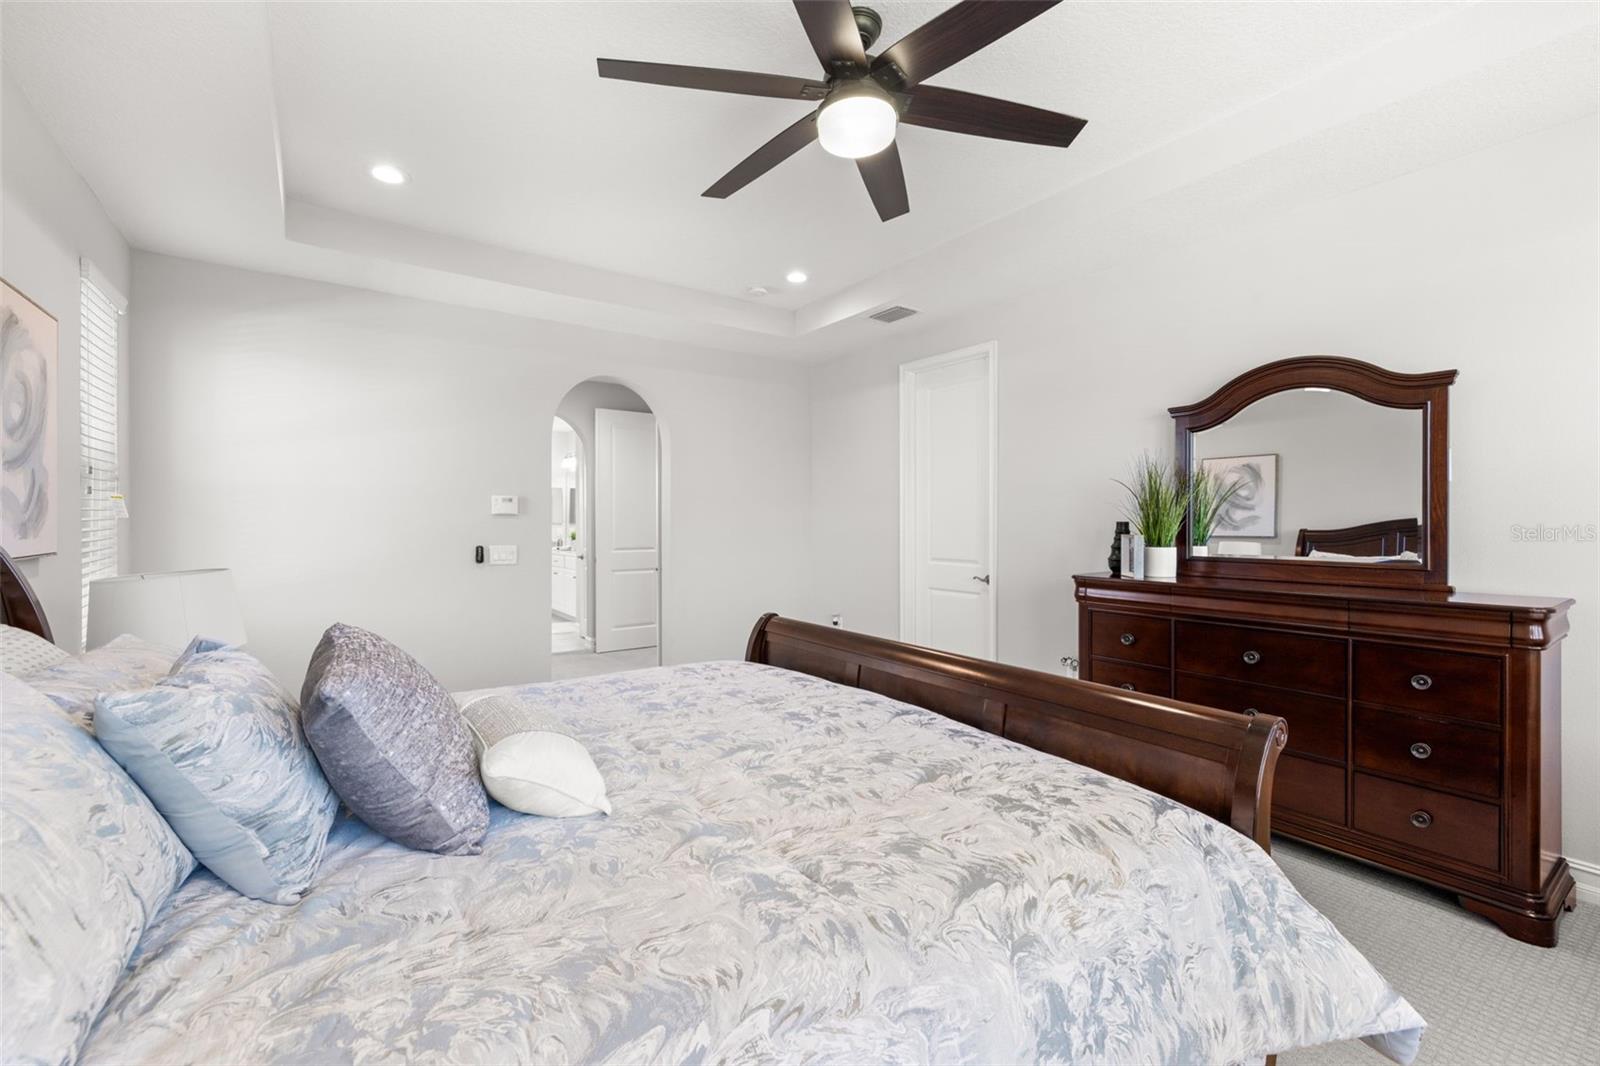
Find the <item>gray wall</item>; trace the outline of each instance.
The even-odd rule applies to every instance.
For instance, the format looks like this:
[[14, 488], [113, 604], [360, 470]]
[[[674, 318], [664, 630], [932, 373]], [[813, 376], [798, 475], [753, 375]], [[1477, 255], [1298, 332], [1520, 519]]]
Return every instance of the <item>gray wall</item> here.
[[[141, 498], [133, 522], [135, 563], [144, 570], [228, 565], [235, 571], [252, 648], [295, 691], [320, 631], [338, 620], [373, 628], [412, 652], [452, 690], [547, 678], [551, 627], [547, 510], [530, 504], [516, 517], [491, 517], [488, 496], [498, 492], [547, 501], [551, 419], [572, 385], [596, 375], [629, 381], [649, 400], [662, 426], [668, 514], [664, 516], [663, 658], [672, 662], [740, 656], [750, 626], [763, 610], [798, 611], [806, 579], [806, 498], [808, 435], [805, 375], [796, 367], [612, 334], [141, 253], [134, 256], [136, 463]], [[517, 543], [520, 566], [474, 565], [474, 544]]]
[[1563, 659], [1566, 854], [1587, 864], [1589, 884], [1600, 884], [1600, 811], [1590, 783], [1599, 777], [1600, 568], [1594, 539], [1529, 542], [1512, 527], [1600, 523], [1600, 435], [1597, 430], [1600, 271], [1597, 267], [1597, 144], [1593, 116], [1293, 211], [1264, 212], [1247, 230], [1174, 234], [1169, 255], [1047, 283], [1002, 305], [944, 320], [816, 369], [812, 389], [812, 618], [841, 611], [850, 627], [893, 637], [898, 627], [898, 363], [989, 341], [998, 343], [999, 659], [1059, 672], [1059, 657], [1078, 653], [1072, 573], [1103, 570], [1120, 491], [1111, 482], [1141, 450], [1171, 451], [1170, 405], [1195, 402], [1237, 373], [1273, 359], [1302, 354], [1341, 353], [1405, 372], [1460, 368], [1452, 394], [1451, 577], [1464, 590], [1577, 597]]
[[[0, 145], [0, 186], [3, 190], [3, 212], [0, 216], [0, 275], [58, 319], [58, 475], [56, 494], [58, 550], [55, 554], [22, 561], [20, 566], [39, 595], [57, 641], [67, 648], [78, 649], [81, 634], [80, 473], [79, 453], [80, 257], [88, 257], [125, 296], [130, 290], [130, 251], [92, 192], [76, 174], [9, 79], [0, 80], [3, 112], [3, 141]], [[131, 510], [141, 505], [129, 471], [130, 412], [128, 402], [130, 314], [123, 317], [120, 341], [120, 464], [123, 488]], [[125, 535], [120, 554], [126, 570], [129, 553]]]

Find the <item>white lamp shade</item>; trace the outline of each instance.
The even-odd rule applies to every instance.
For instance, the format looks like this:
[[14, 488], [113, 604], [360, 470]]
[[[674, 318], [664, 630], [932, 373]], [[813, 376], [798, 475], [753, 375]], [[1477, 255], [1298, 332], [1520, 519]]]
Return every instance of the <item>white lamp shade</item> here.
[[97, 648], [121, 634], [131, 634], [160, 645], [181, 649], [198, 635], [232, 644], [245, 644], [246, 636], [231, 572], [225, 568], [164, 573], [136, 574], [96, 580], [90, 585], [86, 647]]

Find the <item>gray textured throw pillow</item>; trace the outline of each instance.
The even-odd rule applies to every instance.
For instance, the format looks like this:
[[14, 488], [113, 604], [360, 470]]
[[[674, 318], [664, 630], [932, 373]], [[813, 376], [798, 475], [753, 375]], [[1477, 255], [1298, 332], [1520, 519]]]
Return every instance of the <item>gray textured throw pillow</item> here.
[[408, 847], [446, 854], [477, 854], [488, 825], [487, 799], [477, 771], [474, 746], [454, 699], [417, 661], [380, 636], [354, 626], [335, 624], [325, 632], [311, 659], [301, 698], [303, 731], [330, 784], [347, 806], [371, 828]]

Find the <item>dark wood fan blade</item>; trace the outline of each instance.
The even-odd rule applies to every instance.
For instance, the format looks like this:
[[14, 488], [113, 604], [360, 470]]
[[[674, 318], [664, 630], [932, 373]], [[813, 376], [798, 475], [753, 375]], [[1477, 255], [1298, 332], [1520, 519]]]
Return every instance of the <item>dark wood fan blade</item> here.
[[857, 166], [882, 221], [887, 221], [909, 212], [909, 198], [897, 144], [891, 143], [888, 147], [874, 155], [857, 159]]
[[849, 0], [793, 0], [796, 10], [813, 48], [824, 69], [831, 75], [842, 65], [853, 65], [864, 70], [868, 65]]
[[871, 67], [875, 74], [895, 68], [904, 86], [913, 86], [980, 50], [1056, 5], [1061, 0], [964, 0], [910, 33], [875, 59]]
[[826, 94], [827, 87], [824, 83], [809, 79], [762, 73], [657, 63], [629, 61], [602, 58], [597, 60], [599, 75], [604, 78], [755, 96], [797, 99], [819, 99]]
[[952, 132], [1041, 145], [1067, 147], [1088, 123], [1083, 119], [1022, 104], [961, 91], [923, 85], [915, 90], [900, 119], [904, 123]]
[[738, 164], [714, 184], [701, 194], [706, 197], [725, 198], [764, 174], [815, 140], [817, 136], [815, 113], [810, 113], [777, 135]]

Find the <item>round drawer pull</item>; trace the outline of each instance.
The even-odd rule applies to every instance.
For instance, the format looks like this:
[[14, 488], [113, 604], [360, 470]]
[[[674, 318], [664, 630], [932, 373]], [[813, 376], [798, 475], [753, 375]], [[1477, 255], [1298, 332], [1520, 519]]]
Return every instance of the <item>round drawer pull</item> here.
[[1130, 691], [1136, 691], [1134, 684], [1130, 683], [1122, 683], [1119, 687], [1122, 689]]
[[1433, 816], [1428, 812], [1424, 810], [1417, 810], [1412, 813], [1410, 817], [1410, 823], [1415, 827], [1421, 829], [1426, 829], [1433, 823]]
[[1433, 750], [1430, 745], [1424, 742], [1419, 742], [1411, 744], [1409, 750], [1411, 755], [1418, 760], [1423, 760], [1428, 759], [1431, 755]]
[[1260, 653], [1254, 650], [1248, 650], [1243, 653], [1242, 660], [1249, 665], [1254, 665], [1260, 662], [1261, 658]]
[[1418, 674], [1411, 677], [1410, 682], [1411, 686], [1416, 690], [1423, 691], [1430, 689], [1433, 683], [1432, 678], [1425, 674]]
[[1243, 714], [1249, 717], [1254, 717], [1258, 715], [1258, 710], [1253, 707], [1248, 707], [1243, 710]]
[[1135, 636], [1131, 633], [1123, 633], [1120, 638], [1120, 643], [1124, 646], [1132, 646], [1135, 642]]

